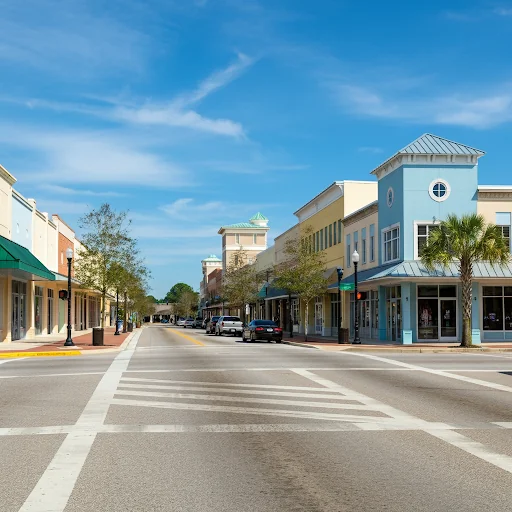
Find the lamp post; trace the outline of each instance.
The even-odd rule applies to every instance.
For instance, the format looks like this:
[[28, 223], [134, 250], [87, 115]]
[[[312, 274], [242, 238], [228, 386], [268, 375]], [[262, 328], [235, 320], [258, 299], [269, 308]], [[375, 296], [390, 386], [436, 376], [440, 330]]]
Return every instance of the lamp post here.
[[116, 291], [116, 327], [114, 335], [120, 335], [119, 328], [119, 297], [118, 288]]
[[341, 282], [343, 275], [343, 270], [341, 267], [337, 267], [338, 283], [338, 301], [337, 308], [338, 326], [337, 324], [338, 330], [338, 344], [344, 343], [343, 342], [342, 338], [341, 317]]
[[68, 319], [67, 334], [67, 338], [63, 346], [75, 346], [71, 336], [71, 264], [73, 256], [73, 250], [70, 248], [66, 248], [66, 256], [68, 263], [68, 298], [67, 296], [68, 304]]
[[293, 338], [293, 327], [292, 308], [292, 302], [291, 294], [288, 295], [288, 299], [289, 319], [289, 324], [290, 338]]
[[353, 344], [361, 344], [359, 336], [359, 327], [358, 310], [359, 312], [358, 305], [358, 285], [357, 274], [358, 270], [357, 269], [359, 261], [359, 253], [355, 250], [352, 255], [352, 261], [354, 265], [354, 287], [355, 299], [354, 303], [355, 307], [354, 332], [354, 337]]

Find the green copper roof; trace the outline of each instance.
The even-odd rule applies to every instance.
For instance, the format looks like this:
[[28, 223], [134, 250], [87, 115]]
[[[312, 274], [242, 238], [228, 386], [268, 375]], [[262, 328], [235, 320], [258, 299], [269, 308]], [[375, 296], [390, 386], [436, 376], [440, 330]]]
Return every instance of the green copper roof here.
[[221, 262], [221, 258], [220, 260], [216, 255], [212, 254], [211, 255], [203, 260], [204, 261], [210, 261]]
[[230, 225], [224, 226], [222, 227], [225, 228], [244, 228], [261, 229], [261, 226], [258, 226], [250, 223], [242, 222], [243, 223], [238, 223]]
[[259, 212], [255, 214], [250, 220], [268, 220], [268, 218], [267, 218]]

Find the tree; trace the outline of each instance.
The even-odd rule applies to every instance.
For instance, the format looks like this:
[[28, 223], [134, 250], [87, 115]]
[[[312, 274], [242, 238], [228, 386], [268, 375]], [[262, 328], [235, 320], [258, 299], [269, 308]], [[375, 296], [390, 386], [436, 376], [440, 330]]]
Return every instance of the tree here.
[[186, 291], [193, 292], [193, 288], [187, 284], [181, 282], [175, 284], [166, 295], [162, 302], [173, 303], [178, 303], [182, 294]]
[[181, 293], [178, 301], [176, 304], [176, 308], [179, 315], [186, 318], [192, 316], [193, 312], [197, 311], [198, 305], [199, 294], [191, 290], [186, 290]]
[[307, 227], [299, 237], [287, 240], [284, 247], [285, 261], [276, 267], [274, 271], [275, 279], [272, 286], [284, 289], [290, 294], [296, 295], [305, 305], [305, 338], [307, 342], [308, 330], [309, 308], [310, 302], [318, 296], [324, 294], [327, 286], [327, 281], [324, 276], [325, 270], [324, 255], [323, 251], [313, 252], [310, 242], [310, 236], [313, 231], [311, 227]]
[[104, 328], [106, 293], [115, 289], [117, 278], [114, 266], [118, 268], [128, 267], [131, 261], [138, 253], [136, 240], [129, 236], [129, 230], [130, 222], [127, 218], [127, 212], [115, 212], [108, 203], [104, 203], [97, 210], [93, 210], [82, 217], [79, 222], [80, 228], [85, 230], [82, 236], [83, 249], [79, 250], [75, 262], [75, 276], [80, 282], [83, 287], [100, 291], [102, 296], [102, 311], [101, 326]]
[[492, 265], [504, 266], [510, 259], [509, 249], [500, 229], [495, 224], [486, 224], [483, 216], [475, 214], [469, 214], [458, 217], [452, 214], [439, 224], [438, 228], [431, 230], [427, 242], [420, 255], [422, 262], [429, 271], [434, 270], [437, 264], [445, 268], [455, 262], [459, 270], [462, 289], [463, 327], [461, 346], [467, 347], [472, 345], [472, 328], [471, 324], [473, 265], [479, 261], [487, 261]]
[[155, 304], [159, 302], [153, 295], [149, 295], [148, 294], [147, 299], [153, 303], [155, 303]]
[[233, 254], [232, 254], [228, 265], [222, 279], [222, 297], [228, 303], [230, 307], [235, 307], [241, 309], [244, 323], [246, 319], [245, 306], [257, 302], [259, 289], [259, 285], [261, 281], [254, 265], [249, 263], [246, 251], [241, 248]]

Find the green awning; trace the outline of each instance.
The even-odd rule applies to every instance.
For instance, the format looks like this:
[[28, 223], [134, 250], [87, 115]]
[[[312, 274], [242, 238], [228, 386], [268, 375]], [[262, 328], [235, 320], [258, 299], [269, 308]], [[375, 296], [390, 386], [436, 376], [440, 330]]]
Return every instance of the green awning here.
[[0, 269], [12, 270], [14, 276], [18, 275], [33, 280], [39, 279], [53, 281], [55, 280], [55, 275], [42, 264], [28, 249], [0, 235]]

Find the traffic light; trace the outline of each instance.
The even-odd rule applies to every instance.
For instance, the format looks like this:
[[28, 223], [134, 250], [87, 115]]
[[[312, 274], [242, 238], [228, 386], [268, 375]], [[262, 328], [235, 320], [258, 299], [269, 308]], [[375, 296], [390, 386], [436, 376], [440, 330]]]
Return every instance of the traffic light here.
[[68, 297], [68, 291], [66, 290], [59, 290], [59, 299], [66, 300]]
[[357, 300], [366, 300], [367, 296], [367, 292], [358, 292], [357, 295]]

